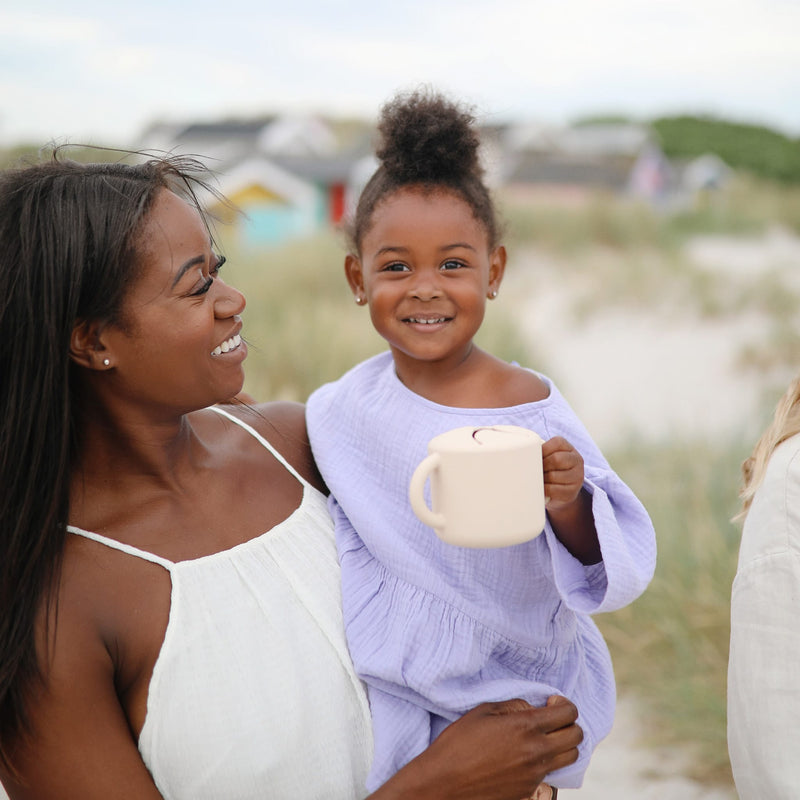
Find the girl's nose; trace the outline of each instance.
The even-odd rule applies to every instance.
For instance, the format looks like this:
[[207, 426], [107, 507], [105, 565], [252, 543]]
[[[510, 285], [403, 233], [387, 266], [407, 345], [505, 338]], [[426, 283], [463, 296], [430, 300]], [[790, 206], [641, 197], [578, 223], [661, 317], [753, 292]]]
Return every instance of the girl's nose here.
[[413, 283], [411, 290], [412, 295], [416, 298], [424, 301], [439, 298], [442, 293], [438, 278], [438, 273], [431, 274], [427, 273], [421, 273]]
[[225, 318], [239, 314], [244, 310], [246, 303], [244, 294], [234, 287], [227, 284], [217, 276], [214, 288], [217, 293], [214, 304], [215, 315], [219, 318]]

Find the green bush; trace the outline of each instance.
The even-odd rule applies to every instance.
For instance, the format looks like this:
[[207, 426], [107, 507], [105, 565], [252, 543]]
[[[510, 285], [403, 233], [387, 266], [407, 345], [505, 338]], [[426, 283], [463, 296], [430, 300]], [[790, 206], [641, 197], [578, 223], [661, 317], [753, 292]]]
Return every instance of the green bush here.
[[714, 153], [734, 169], [748, 171], [763, 178], [788, 183], [800, 183], [800, 140], [791, 138], [767, 127], [736, 123], [710, 117], [686, 116], [656, 118], [650, 123], [659, 136], [662, 149], [669, 158], [688, 159], [707, 153]]

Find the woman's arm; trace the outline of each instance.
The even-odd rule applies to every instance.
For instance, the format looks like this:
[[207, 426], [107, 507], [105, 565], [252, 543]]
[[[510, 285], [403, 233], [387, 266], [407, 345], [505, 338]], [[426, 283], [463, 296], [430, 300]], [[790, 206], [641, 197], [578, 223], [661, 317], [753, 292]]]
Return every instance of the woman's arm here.
[[[752, 511], [748, 517], [742, 542], [742, 558], [733, 586], [731, 605], [731, 633], [728, 672], [728, 743], [730, 759], [738, 793], [742, 800], [796, 797], [800, 780], [800, 726], [800, 692], [797, 681], [797, 665], [800, 661], [800, 628], [798, 621], [800, 590], [800, 554], [790, 547], [779, 547], [772, 536], [756, 528], [762, 521], [763, 504]], [[775, 515], [766, 522], [775, 535], [792, 540], [798, 537], [796, 510], [798, 506], [793, 507], [788, 519], [779, 520], [782, 499], [775, 497]], [[753, 540], [768, 540], [753, 553]], [[800, 497], [799, 487], [790, 487], [785, 492]]]
[[797, 665], [800, 660], [800, 514], [800, 437], [795, 436], [780, 445], [772, 454], [763, 482], [756, 493], [744, 523], [740, 545], [738, 569], [733, 583], [731, 603], [731, 633], [728, 678], [728, 746], [736, 787], [742, 800], [795, 798], [800, 784], [800, 725], [800, 691], [797, 680]]
[[[57, 617], [52, 613], [48, 659], [42, 658], [46, 678], [42, 684], [34, 684], [30, 702], [32, 730], [29, 738], [15, 747], [14, 765], [19, 774], [15, 777], [3, 772], [2, 779], [11, 800], [137, 800], [162, 800], [142, 760], [115, 690], [113, 661], [89, 607], [65, 596], [64, 584], [70, 584], [70, 576], [64, 575]], [[45, 653], [42, 621], [39, 638], [39, 653]]]
[[574, 705], [563, 697], [552, 697], [545, 708], [535, 708], [522, 700], [482, 704], [449, 726], [426, 750], [370, 796], [370, 800], [390, 800], [413, 797], [417, 800], [446, 800], [458, 798], [473, 800], [516, 800], [530, 796], [548, 773], [574, 763], [584, 734], [576, 723], [578, 714]]
[[728, 680], [728, 742], [731, 763], [739, 797], [743, 800], [796, 797], [800, 783], [800, 725], [800, 692], [797, 681], [797, 666], [800, 661], [800, 628], [797, 621], [800, 595], [800, 555], [783, 551], [765, 557], [738, 574], [734, 583], [731, 607], [731, 635]]

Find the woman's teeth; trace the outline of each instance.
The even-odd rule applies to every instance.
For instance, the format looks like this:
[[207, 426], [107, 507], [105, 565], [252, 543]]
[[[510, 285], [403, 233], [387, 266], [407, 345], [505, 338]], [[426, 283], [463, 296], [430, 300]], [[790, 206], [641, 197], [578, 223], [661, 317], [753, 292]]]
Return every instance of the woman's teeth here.
[[237, 333], [236, 335], [225, 341], [214, 349], [211, 354], [213, 356], [218, 356], [224, 353], [227, 353], [236, 348], [241, 344], [241, 336]]

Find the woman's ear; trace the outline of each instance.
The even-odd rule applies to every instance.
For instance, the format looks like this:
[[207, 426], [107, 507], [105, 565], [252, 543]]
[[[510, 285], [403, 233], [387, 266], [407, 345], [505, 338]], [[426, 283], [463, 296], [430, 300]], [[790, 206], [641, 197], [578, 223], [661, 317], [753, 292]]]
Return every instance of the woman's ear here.
[[79, 320], [74, 325], [70, 339], [69, 355], [73, 362], [88, 369], [99, 370], [108, 369], [111, 365], [111, 358], [104, 345], [102, 334], [104, 325], [100, 322]]
[[503, 278], [505, 269], [507, 256], [505, 246], [499, 245], [490, 253], [489, 270], [489, 277], [488, 294], [493, 297], [496, 296]]
[[345, 274], [357, 304], [362, 305], [366, 302], [366, 294], [364, 286], [363, 275], [361, 263], [357, 256], [352, 254], [348, 254], [345, 259]]

